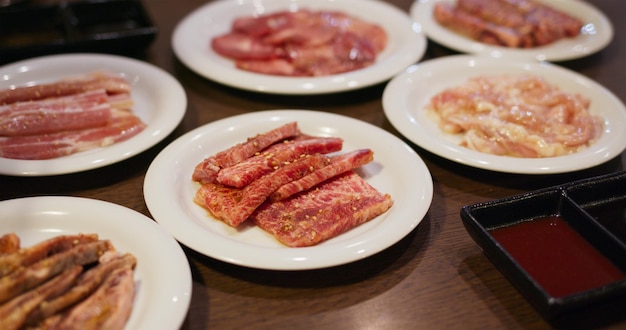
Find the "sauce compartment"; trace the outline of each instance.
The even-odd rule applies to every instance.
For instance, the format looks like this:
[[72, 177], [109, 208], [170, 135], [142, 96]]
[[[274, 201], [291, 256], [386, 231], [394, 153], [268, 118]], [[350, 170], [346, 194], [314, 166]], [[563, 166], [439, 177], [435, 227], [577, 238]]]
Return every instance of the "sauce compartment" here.
[[63, 2], [59, 4], [38, 4], [34, 1], [0, 9], [0, 64], [35, 56], [69, 52], [100, 52], [120, 54], [142, 50], [149, 46], [156, 36], [157, 28], [153, 25], [140, 0], [101, 0]]
[[465, 206], [461, 209], [460, 216], [467, 231], [483, 252], [533, 306], [547, 319], [552, 321], [562, 319], [585, 310], [615, 305], [626, 295], [626, 226], [624, 222], [626, 202], [626, 174], [617, 173], [539, 190], [524, 194], [478, 204]]

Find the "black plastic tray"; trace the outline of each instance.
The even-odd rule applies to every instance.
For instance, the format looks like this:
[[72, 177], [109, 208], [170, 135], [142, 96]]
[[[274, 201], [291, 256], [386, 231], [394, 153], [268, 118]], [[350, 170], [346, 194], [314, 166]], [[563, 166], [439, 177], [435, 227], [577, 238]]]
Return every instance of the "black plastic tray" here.
[[[626, 171], [577, 181], [524, 194], [462, 207], [460, 214], [465, 228], [484, 253], [534, 307], [548, 320], [555, 321], [576, 318], [575, 314], [594, 308], [603, 309], [625, 302], [626, 292], [626, 276], [609, 283], [596, 286], [592, 288], [560, 295], [550, 294], [545, 285], [530, 275], [528, 271], [503, 244], [494, 237], [494, 230], [548, 217], [558, 217], [566, 222], [579, 235], [621, 272], [626, 273]], [[580, 269], [585, 272], [594, 272], [596, 269]]]
[[157, 29], [152, 23], [141, 2], [137, 0], [107, 0], [105, 1], [74, 1], [57, 4], [38, 4], [31, 2], [0, 8], [0, 64], [35, 56], [72, 52], [97, 52], [121, 54], [145, 50], [156, 37]]

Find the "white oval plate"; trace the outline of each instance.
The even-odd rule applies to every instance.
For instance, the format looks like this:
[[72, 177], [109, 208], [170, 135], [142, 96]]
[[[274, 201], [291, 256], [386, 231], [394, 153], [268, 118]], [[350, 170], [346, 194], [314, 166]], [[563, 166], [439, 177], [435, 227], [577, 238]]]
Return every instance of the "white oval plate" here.
[[19, 176], [40, 176], [73, 173], [101, 167], [129, 158], [155, 145], [173, 131], [183, 118], [187, 105], [186, 95], [180, 83], [168, 73], [157, 67], [138, 60], [114, 55], [92, 54], [70, 54], [40, 57], [9, 64], [0, 68], [0, 90], [16, 86], [32, 85], [52, 82], [71, 75], [83, 74], [97, 70], [104, 70], [119, 74], [128, 79], [132, 85], [131, 96], [135, 103], [133, 110], [147, 125], [144, 131], [128, 140], [103, 148], [98, 148], [62, 157], [46, 160], [19, 160], [0, 157], [0, 174]]
[[[222, 0], [209, 3], [191, 13], [179, 23], [173, 34], [172, 43], [175, 54], [190, 69], [207, 78], [232, 87], [266, 93], [283, 94], [317, 94], [344, 91], [363, 88], [389, 79], [395, 74], [420, 60], [426, 49], [426, 37], [422, 34], [420, 25], [412, 22], [407, 13], [382, 1], [368, 0], [243, 0], [236, 1]], [[378, 24], [384, 28], [388, 34], [388, 45], [378, 56], [376, 63], [369, 67], [348, 73], [321, 77], [285, 77], [254, 73], [238, 69], [234, 66], [234, 62], [218, 54], [211, 49], [210, 42], [212, 38], [229, 31], [234, 18], [241, 16], [266, 14], [286, 9], [294, 11], [300, 9], [308, 9], [317, 10], [326, 9], [343, 11], [367, 21]]]
[[[148, 169], [144, 184], [144, 197], [154, 219], [182, 243], [207, 256], [230, 263], [255, 268], [281, 270], [298, 270], [328, 267], [365, 258], [390, 246], [411, 232], [421, 221], [429, 208], [432, 198], [433, 190], [431, 174], [421, 159], [406, 143], [380, 128], [358, 120], [338, 115], [314, 111], [298, 110], [275, 110], [258, 112], [230, 117], [200, 127], [182, 136], [164, 149], [155, 159]], [[192, 201], [199, 186], [190, 179], [195, 166], [205, 158], [259, 133], [265, 132], [291, 121], [297, 121], [302, 131], [308, 134], [323, 136], [336, 136], [344, 139], [344, 152], [361, 148], [371, 148], [374, 152], [374, 161], [359, 169], [359, 173], [372, 185], [383, 193], [389, 193], [394, 201], [392, 208], [382, 215], [352, 230], [313, 247], [289, 248], [279, 243], [274, 237], [253, 225], [235, 229], [214, 218], [205, 210]]]
[[[619, 155], [626, 147], [626, 109], [623, 103], [607, 89], [586, 77], [574, 72], [546, 62], [521, 61], [464, 55], [456, 55], [427, 61], [411, 67], [393, 79], [387, 86], [383, 94], [383, 106], [385, 114], [394, 127], [407, 138], [419, 146], [437, 155], [465, 165], [496, 171], [514, 173], [535, 174], [561, 173], [584, 169], [603, 163]], [[493, 155], [476, 151], [459, 146], [460, 136], [442, 132], [432, 119], [427, 117], [424, 108], [433, 96], [445, 89], [462, 84], [470, 77], [482, 75], [497, 75], [500, 74], [532, 74], [544, 77], [548, 82], [559, 86], [564, 92], [579, 93], [591, 100], [590, 112], [603, 117], [605, 127], [602, 136], [591, 146], [577, 153], [552, 158], [521, 158]]]
[[585, 25], [579, 37], [560, 40], [548, 45], [526, 49], [515, 49], [484, 44], [458, 34], [440, 25], [433, 17], [433, 10], [436, 3], [454, 3], [454, 0], [415, 0], [410, 9], [410, 16], [422, 25], [424, 33], [431, 39], [442, 45], [458, 51], [472, 54], [483, 55], [499, 58], [535, 59], [539, 61], [563, 61], [587, 56], [604, 48], [611, 42], [614, 32], [610, 20], [600, 11], [592, 5], [586, 2], [575, 0], [537, 0], [581, 19]]
[[137, 290], [132, 312], [125, 329], [179, 329], [187, 313], [192, 293], [192, 280], [190, 268], [185, 255], [180, 246], [168, 233], [151, 219], [133, 210], [112, 203], [86, 198], [57, 196], [42, 196], [0, 201], [0, 235], [13, 232], [19, 235], [22, 246], [29, 246], [54, 236], [83, 233], [97, 233], [101, 239], [109, 239], [119, 252], [132, 253], [137, 259], [135, 274]]

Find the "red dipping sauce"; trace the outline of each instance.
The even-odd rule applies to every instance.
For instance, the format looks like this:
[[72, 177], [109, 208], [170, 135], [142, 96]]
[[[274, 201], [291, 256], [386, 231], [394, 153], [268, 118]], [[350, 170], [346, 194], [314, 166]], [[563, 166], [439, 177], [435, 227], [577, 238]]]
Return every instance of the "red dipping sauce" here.
[[614, 265], [562, 219], [556, 216], [540, 218], [489, 231], [492, 235], [502, 246], [529, 274], [538, 283], [553, 297], [560, 297], [594, 288], [623, 279], [626, 274]]

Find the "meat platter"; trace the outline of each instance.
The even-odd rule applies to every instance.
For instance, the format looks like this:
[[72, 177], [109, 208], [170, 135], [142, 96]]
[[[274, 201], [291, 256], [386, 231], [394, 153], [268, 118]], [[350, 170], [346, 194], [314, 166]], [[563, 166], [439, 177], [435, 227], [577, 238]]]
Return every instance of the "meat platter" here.
[[[499, 172], [533, 174], [561, 173], [583, 169], [604, 163], [619, 155], [626, 147], [626, 136], [621, 128], [626, 122], [626, 110], [624, 104], [615, 95], [599, 84], [577, 73], [549, 63], [538, 63], [531, 60], [495, 59], [470, 55], [457, 55], [433, 60], [425, 61], [407, 69], [404, 73], [395, 77], [387, 86], [383, 94], [383, 105], [385, 113], [394, 127], [414, 143], [433, 153], [465, 165]], [[587, 148], [578, 152], [561, 156], [540, 158], [524, 158], [494, 155], [476, 151], [459, 145], [461, 136], [457, 134], [444, 133], [431, 118], [426, 115], [425, 107], [433, 96], [447, 88], [461, 84], [470, 77], [491, 74], [535, 74], [543, 77], [563, 90], [572, 93], [579, 93], [591, 99], [589, 112], [604, 118], [604, 129], [599, 139]]]
[[[0, 202], [0, 219], [3, 224], [3, 233], [14, 233], [18, 235], [23, 246], [31, 246], [42, 241], [56, 236], [95, 233], [102, 239], [109, 240], [118, 251], [132, 253], [137, 259], [134, 276], [137, 289], [131, 313], [125, 328], [130, 329], [156, 328], [163, 329], [179, 329], [185, 318], [191, 297], [191, 270], [182, 250], [174, 239], [151, 219], [133, 210], [107, 202], [83, 198], [59, 196], [42, 196], [14, 199]], [[138, 231], [145, 235], [145, 239], [137, 240]]]
[[[205, 4], [189, 14], [177, 25], [172, 37], [172, 47], [177, 57], [189, 68], [202, 76], [226, 85], [262, 93], [285, 94], [318, 94], [352, 90], [362, 88], [385, 81], [408, 66], [420, 60], [426, 49], [426, 39], [421, 30], [420, 26], [412, 21], [408, 14], [393, 6], [381, 1], [363, 0], [320, 1], [316, 0], [299, 0], [287, 2], [276, 0], [268, 0], [256, 1], [246, 0], [244, 1], [217, 1]], [[374, 64], [360, 70], [320, 77], [283, 77], [244, 71], [236, 68], [233, 61], [220, 55], [210, 48], [211, 39], [229, 31], [235, 18], [284, 11], [296, 11], [301, 9], [337, 11], [347, 13], [356, 18], [376, 24], [385, 30], [388, 36], [387, 46], [378, 54]]]
[[482, 43], [463, 36], [448, 29], [438, 23], [433, 16], [434, 7], [439, 3], [454, 4], [455, 0], [415, 0], [410, 9], [410, 16], [422, 25], [425, 33], [430, 39], [442, 45], [458, 51], [466, 53], [486, 55], [499, 58], [521, 58], [555, 62], [573, 59], [587, 56], [596, 52], [607, 46], [613, 38], [614, 31], [611, 23], [605, 15], [590, 3], [585, 1], [569, 1], [565, 0], [551, 1], [539, 1], [571, 15], [580, 18], [583, 22], [581, 33], [577, 37], [564, 39], [547, 45], [531, 48], [510, 48]]
[[[396, 137], [380, 129], [358, 120], [338, 115], [308, 110], [286, 110], [261, 111], [227, 118], [202, 126], [180, 137], [164, 149], [154, 160], [147, 171], [144, 183], [144, 198], [153, 218], [183, 244], [210, 257], [238, 265], [261, 269], [292, 270], [316, 269], [347, 263], [365, 258], [390, 246], [411, 233], [424, 218], [432, 200], [432, 178], [424, 163], [410, 147]], [[374, 152], [374, 161], [359, 168], [357, 172], [368, 183], [377, 189], [393, 196], [394, 204], [387, 212], [347, 232], [314, 246], [293, 248], [281, 244], [271, 235], [254, 225], [244, 224], [234, 228], [210, 216], [207, 211], [193, 201], [199, 185], [190, 178], [195, 166], [208, 156], [225, 149], [247, 138], [251, 132], [263, 132], [295, 120], [299, 122], [304, 133], [322, 136], [339, 136], [343, 138], [345, 151], [368, 148]]]
[[28, 176], [56, 175], [77, 172], [109, 165], [135, 155], [163, 139], [178, 125], [186, 110], [186, 96], [180, 83], [170, 75], [162, 70], [138, 60], [114, 55], [82, 53], [78, 54], [50, 55], [17, 62], [3, 66], [1, 70], [6, 77], [0, 84], [0, 90], [18, 86], [35, 85], [53, 82], [67, 76], [80, 75], [93, 71], [104, 70], [127, 78], [132, 83], [131, 95], [135, 103], [133, 107], [133, 112], [147, 124], [146, 128], [139, 134], [121, 143], [57, 158], [42, 160], [29, 160], [0, 158], [0, 172], [5, 175]]

